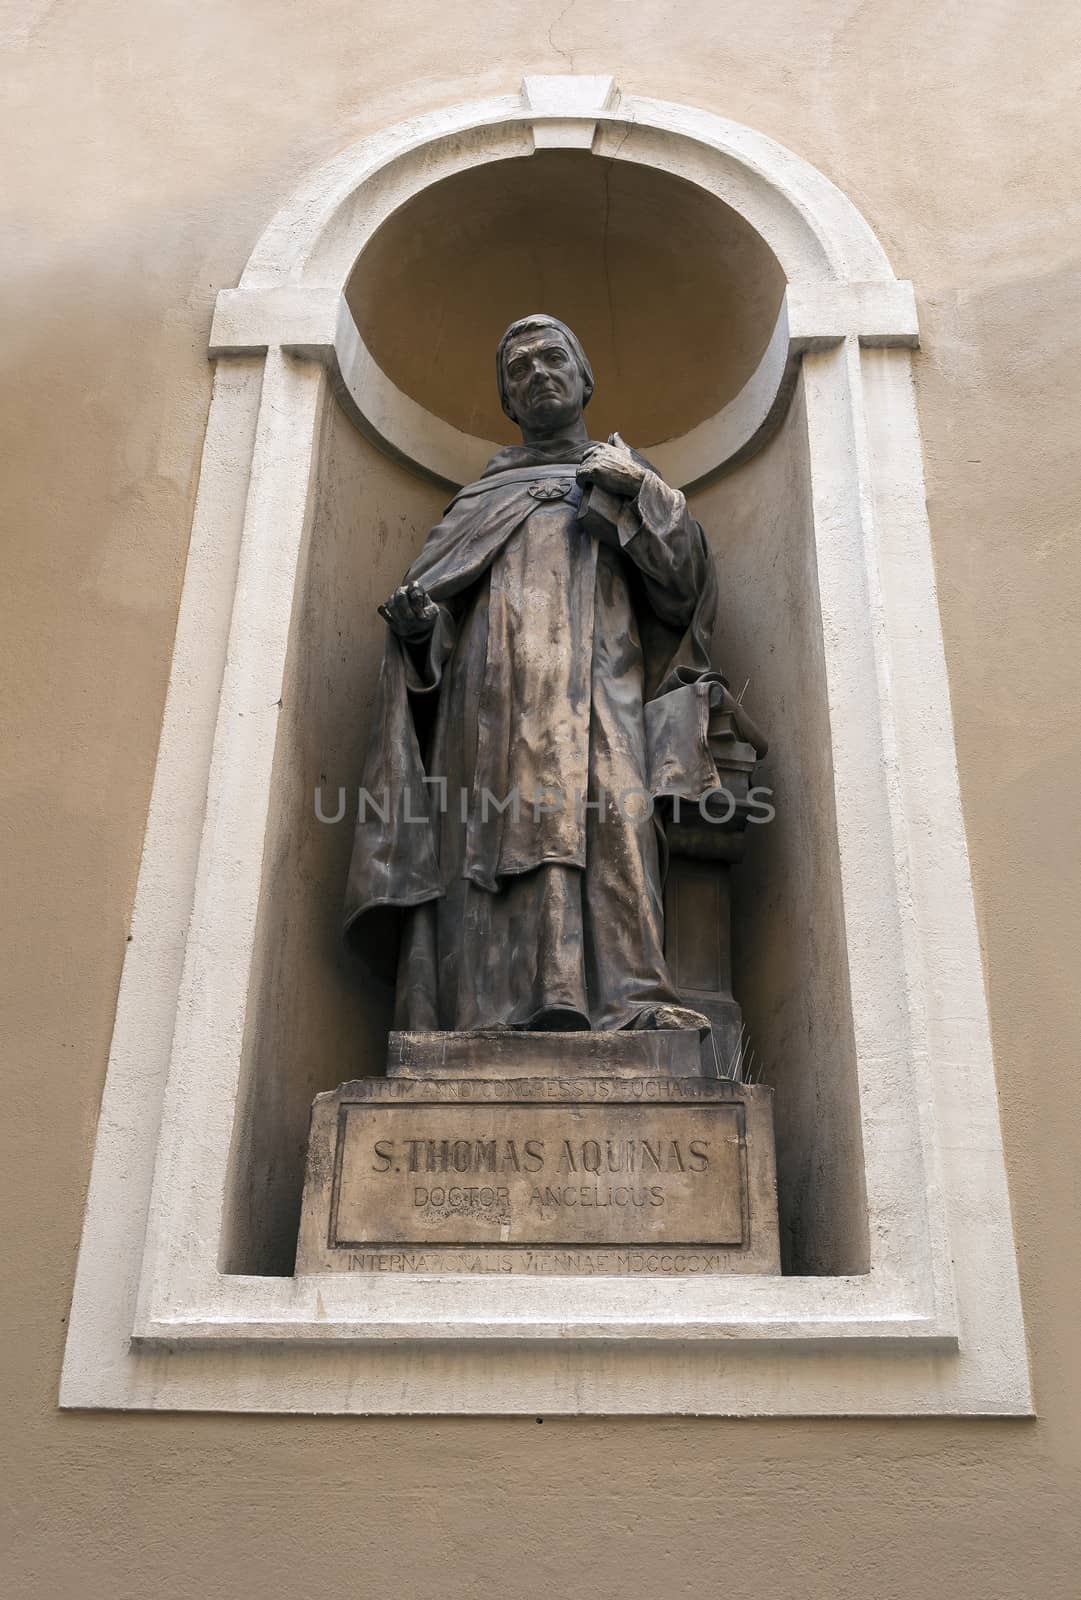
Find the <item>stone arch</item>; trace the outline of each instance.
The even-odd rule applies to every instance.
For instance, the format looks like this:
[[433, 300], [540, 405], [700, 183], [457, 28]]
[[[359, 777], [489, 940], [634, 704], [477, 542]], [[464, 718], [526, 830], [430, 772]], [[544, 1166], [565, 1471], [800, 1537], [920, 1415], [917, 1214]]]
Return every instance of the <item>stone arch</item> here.
[[779, 263], [788, 287], [761, 361], [737, 395], [713, 415], [675, 438], [642, 442], [668, 481], [686, 489], [739, 462], [764, 444], [783, 415], [802, 353], [853, 336], [865, 345], [918, 342], [911, 286], [896, 280], [884, 252], [855, 206], [821, 174], [768, 137], [709, 113], [619, 92], [610, 77], [525, 78], [522, 93], [440, 111], [361, 140], [311, 175], [264, 231], [235, 290], [220, 295], [211, 338], [211, 355], [258, 353], [276, 347], [317, 356], [326, 363], [337, 393], [358, 426], [387, 452], [447, 486], [457, 487], [475, 475], [497, 445], [459, 431], [403, 393], [373, 359], [343, 298], [350, 275], [371, 239], [396, 210], [436, 184], [480, 165], [528, 156], [538, 149], [576, 149], [680, 177], [700, 189], [704, 204], [719, 200], [751, 225]]

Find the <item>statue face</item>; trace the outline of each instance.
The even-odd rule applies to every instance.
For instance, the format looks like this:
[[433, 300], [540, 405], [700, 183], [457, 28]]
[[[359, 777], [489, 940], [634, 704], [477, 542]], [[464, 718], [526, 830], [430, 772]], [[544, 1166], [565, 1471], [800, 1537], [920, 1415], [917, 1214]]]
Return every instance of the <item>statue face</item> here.
[[584, 398], [584, 378], [577, 361], [563, 337], [555, 328], [525, 330], [508, 344], [503, 359], [507, 396], [516, 420], [522, 428], [534, 434], [555, 433], [578, 420], [582, 413]]

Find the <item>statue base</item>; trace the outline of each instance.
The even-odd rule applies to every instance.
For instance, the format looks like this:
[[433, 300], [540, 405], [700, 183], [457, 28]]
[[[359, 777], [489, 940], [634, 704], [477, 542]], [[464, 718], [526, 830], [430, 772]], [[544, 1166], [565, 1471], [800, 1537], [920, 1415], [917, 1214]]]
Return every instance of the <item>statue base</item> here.
[[692, 1030], [649, 1030], [622, 1032], [531, 1032], [512, 1030], [485, 1030], [472, 1033], [434, 1032], [391, 1032], [388, 1043], [387, 1077], [539, 1078], [697, 1076], [701, 1073], [699, 1036]]
[[313, 1106], [296, 1273], [339, 1271], [418, 1273], [683, 1276], [725, 1273], [780, 1272], [771, 1089], [701, 1075], [694, 1033], [391, 1034], [387, 1077], [356, 1080], [318, 1097]]

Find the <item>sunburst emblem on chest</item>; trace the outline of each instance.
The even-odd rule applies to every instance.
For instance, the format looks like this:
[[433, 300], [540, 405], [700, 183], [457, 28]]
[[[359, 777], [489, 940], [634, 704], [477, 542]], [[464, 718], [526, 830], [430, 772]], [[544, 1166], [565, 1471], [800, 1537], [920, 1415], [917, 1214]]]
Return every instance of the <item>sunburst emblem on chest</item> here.
[[554, 501], [565, 499], [574, 486], [574, 480], [568, 479], [545, 478], [531, 485], [528, 490], [529, 495], [539, 501]]

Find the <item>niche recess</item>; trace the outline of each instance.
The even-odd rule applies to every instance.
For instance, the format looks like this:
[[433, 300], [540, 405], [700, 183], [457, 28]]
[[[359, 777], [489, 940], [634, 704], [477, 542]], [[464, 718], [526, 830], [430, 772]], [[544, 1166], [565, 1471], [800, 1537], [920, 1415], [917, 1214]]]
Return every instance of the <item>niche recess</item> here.
[[[261, 237], [238, 288], [220, 293], [209, 346], [217, 364], [169, 696], [99, 1131], [65, 1367], [63, 1404], [236, 1410], [823, 1412], [1027, 1410], [1029, 1400], [989, 1045], [926, 518], [909, 353], [917, 341], [914, 305], [862, 218], [830, 182], [763, 136], [695, 109], [620, 93], [608, 77], [527, 78], [521, 93], [435, 112], [346, 149], [299, 191]], [[382, 1070], [389, 998], [349, 962], [337, 924], [380, 637], [373, 608], [399, 578], [449, 496], [510, 433], [495, 404], [493, 348], [511, 316], [540, 308], [566, 318], [581, 336], [597, 373], [591, 430], [619, 430], [687, 493], [717, 552], [722, 594], [716, 657], [772, 737], [761, 779], [774, 789], [777, 819], [753, 834], [734, 884], [738, 990], [761, 1075], [775, 1087], [785, 1277], [680, 1280], [290, 1277], [311, 1098], [346, 1078]]]
[[[364, 343], [388, 380], [420, 406], [460, 431], [504, 442], [517, 437], [497, 403], [493, 355], [502, 329], [529, 309], [546, 309], [574, 326], [590, 356], [597, 387], [587, 416], [595, 437], [617, 430], [643, 451], [690, 432], [735, 400], [763, 361], [781, 311], [786, 279], [762, 237], [729, 206], [678, 176], [576, 150], [550, 149], [465, 171], [425, 188], [389, 216], [357, 259], [344, 296]], [[339, 910], [382, 631], [374, 608], [416, 554], [446, 495], [390, 464], [331, 398], [320, 421], [311, 525], [300, 573], [271, 794], [267, 853], [223, 1239], [222, 1270], [246, 1274], [292, 1273], [310, 1106], [314, 1094], [383, 1068], [389, 999], [339, 947]], [[780, 1209], [786, 1271], [860, 1272], [867, 1260], [855, 1063], [847, 982], [802, 388], [772, 439], [691, 497], [717, 553], [722, 593], [716, 663], [747, 696], [772, 741], [761, 780], [777, 790], [777, 821], [752, 831], [747, 863], [738, 870], [734, 935], [754, 1073], [776, 1087]]]
[[385, 374], [419, 404], [464, 432], [507, 443], [519, 437], [499, 407], [494, 376], [494, 346], [505, 326], [528, 310], [548, 309], [581, 334], [597, 381], [588, 416], [592, 435], [605, 439], [616, 427], [642, 449], [690, 431], [733, 399], [757, 369], [773, 332], [786, 286], [782, 269], [760, 235], [733, 209], [678, 176], [578, 150], [541, 149], [529, 157], [475, 168], [428, 187], [397, 210], [374, 235], [351, 274], [345, 295], [363, 340]]

